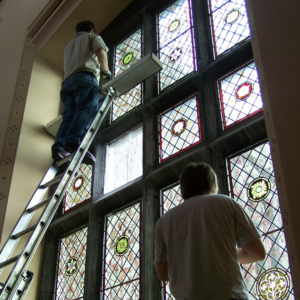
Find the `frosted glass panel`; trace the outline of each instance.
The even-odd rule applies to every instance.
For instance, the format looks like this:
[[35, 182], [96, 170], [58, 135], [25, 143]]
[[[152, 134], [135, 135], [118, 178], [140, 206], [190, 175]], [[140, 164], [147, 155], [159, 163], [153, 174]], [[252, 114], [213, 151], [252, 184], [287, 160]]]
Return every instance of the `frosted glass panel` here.
[[127, 134], [126, 136], [107, 146], [106, 169], [105, 180], [104, 193], [107, 193], [135, 179], [143, 174], [142, 159], [142, 141], [143, 143], [142, 126], [140, 128]]

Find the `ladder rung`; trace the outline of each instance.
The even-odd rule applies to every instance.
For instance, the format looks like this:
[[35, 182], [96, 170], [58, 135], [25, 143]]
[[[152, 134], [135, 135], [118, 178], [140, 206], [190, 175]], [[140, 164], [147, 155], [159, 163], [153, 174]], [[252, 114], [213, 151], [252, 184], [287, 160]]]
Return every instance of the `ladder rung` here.
[[29, 227], [22, 231], [21, 231], [18, 233], [11, 236], [11, 239], [17, 239], [29, 232], [33, 230], [36, 226], [36, 225], [36, 224]]
[[31, 207], [27, 209], [27, 212], [31, 213], [32, 212], [36, 210], [42, 206], [48, 203], [51, 199], [51, 197], [48, 198], [42, 201], [36, 205]]
[[61, 173], [61, 174], [57, 176], [53, 179], [48, 182], [44, 183], [46, 184], [40, 185], [40, 188], [45, 188], [50, 186], [60, 181], [64, 174], [65, 173]]
[[11, 258], [1, 263], [0, 264], [0, 269], [1, 269], [7, 266], [8, 265], [9, 265], [16, 261], [19, 257], [19, 255], [16, 256]]
[[67, 162], [69, 162], [72, 158], [74, 156], [75, 152], [73, 153], [72, 153], [68, 156], [55, 163], [56, 166], [58, 167], [66, 163]]

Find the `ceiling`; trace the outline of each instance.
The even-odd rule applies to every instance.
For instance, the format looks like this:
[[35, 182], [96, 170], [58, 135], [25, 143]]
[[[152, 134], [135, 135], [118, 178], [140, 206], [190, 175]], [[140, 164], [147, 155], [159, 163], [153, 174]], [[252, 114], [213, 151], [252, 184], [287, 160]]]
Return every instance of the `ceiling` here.
[[41, 56], [57, 66], [63, 69], [63, 52], [66, 45], [76, 34], [75, 28], [77, 23], [86, 20], [92, 21], [95, 25], [96, 33], [100, 33], [116, 16], [133, 0], [82, 0], [82, 1], [49, 39], [41, 49], [39, 52]]

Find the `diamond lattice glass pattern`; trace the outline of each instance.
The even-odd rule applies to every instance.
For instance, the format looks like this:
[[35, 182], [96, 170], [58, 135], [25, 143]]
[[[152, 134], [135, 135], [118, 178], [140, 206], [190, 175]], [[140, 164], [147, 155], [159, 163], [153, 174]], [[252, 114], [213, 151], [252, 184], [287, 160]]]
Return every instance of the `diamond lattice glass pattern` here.
[[106, 166], [105, 173], [105, 178], [104, 193], [107, 193], [135, 179], [143, 174], [142, 157], [143, 159], [142, 152], [143, 135], [142, 127], [128, 134], [124, 137], [113, 143], [107, 146]]
[[137, 31], [132, 34], [127, 38], [115, 47], [115, 56], [114, 75], [117, 76], [121, 74], [121, 73], [129, 68], [139, 60], [141, 59], [142, 51], [142, 40], [141, 29], [138, 29]]
[[142, 84], [139, 84], [125, 94], [124, 94], [113, 101], [112, 106], [112, 121], [116, 120], [120, 117], [124, 115], [133, 109], [141, 105], [142, 101]]
[[[92, 166], [81, 164], [78, 170], [77, 175], [73, 178], [67, 191], [64, 200], [64, 213], [66, 212], [77, 205], [82, 203], [88, 200], [90, 200], [91, 196], [92, 174]], [[78, 181], [82, 178], [81, 184], [79, 185], [78, 186]]]
[[[243, 266], [246, 284], [252, 296], [253, 300], [258, 298], [257, 291], [257, 280], [263, 273], [271, 268], [279, 268], [290, 275], [290, 270], [287, 251], [283, 229], [282, 219], [275, 179], [273, 164], [272, 162], [269, 143], [264, 143], [252, 149], [247, 150], [242, 153], [228, 158], [228, 165], [229, 181], [231, 196], [241, 205], [251, 218], [259, 232], [263, 235], [263, 240], [267, 253], [267, 258], [263, 261], [248, 265]], [[249, 186], [258, 178], [264, 178], [270, 182], [270, 190], [264, 199], [258, 202], [251, 200], [248, 196]], [[294, 299], [292, 287], [290, 287], [287, 298], [283, 299]], [[257, 184], [257, 193], [261, 193], [261, 187]], [[278, 299], [275, 294], [266, 299]]]
[[[161, 162], [186, 149], [200, 142], [201, 142], [201, 138], [200, 121], [198, 105], [197, 97], [194, 96], [168, 111], [160, 115], [160, 159]], [[176, 122], [181, 119], [186, 119], [186, 126], [180, 135], [173, 135], [172, 130]]]
[[[106, 221], [106, 229], [104, 249], [104, 256], [103, 281], [101, 293], [102, 293], [103, 300], [110, 299], [132, 299], [136, 300], [140, 299], [140, 224], [140, 202], [123, 210], [107, 216]], [[123, 243], [125, 235], [128, 242], [126, 251], [122, 251], [126, 247], [120, 243], [120, 241]]]
[[[171, 209], [177, 206], [182, 203], [183, 203], [183, 200], [181, 195], [180, 186], [179, 184], [176, 184], [161, 191], [161, 216]], [[175, 300], [175, 299], [172, 295], [169, 287], [169, 283], [163, 282], [163, 290], [162, 288], [163, 295], [162, 295], [164, 300]]]
[[254, 61], [248, 64], [218, 80], [219, 94], [223, 127], [225, 129], [234, 124], [249, 117], [250, 116], [262, 110], [263, 106], [260, 89], [257, 70]]
[[221, 1], [215, 0], [209, 0], [210, 14], [212, 37], [212, 42], [213, 42], [215, 58], [222, 54], [233, 47], [242, 42], [250, 38], [250, 31], [246, 9], [245, 2], [244, 0], [234, 0], [230, 1], [226, 0]]
[[193, 25], [190, 0], [179, 0], [158, 15], [158, 23], [157, 28], [158, 34], [158, 56], [165, 66], [159, 74], [159, 89], [160, 91], [164, 89], [185, 76], [196, 70], [195, 42], [194, 41]]
[[56, 283], [56, 288], [55, 299], [59, 300], [60, 299], [70, 300], [77, 299], [83, 299], [84, 291], [85, 269], [86, 254], [87, 238], [88, 229], [85, 228], [80, 230], [61, 239], [58, 262], [58, 267]]

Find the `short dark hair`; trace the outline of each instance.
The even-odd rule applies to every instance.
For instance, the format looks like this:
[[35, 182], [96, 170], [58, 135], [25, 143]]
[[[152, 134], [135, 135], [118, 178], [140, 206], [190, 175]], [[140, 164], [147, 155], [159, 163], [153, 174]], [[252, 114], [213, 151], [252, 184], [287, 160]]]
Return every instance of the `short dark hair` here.
[[212, 193], [218, 193], [218, 186], [216, 174], [210, 165], [203, 162], [199, 163], [190, 163], [186, 166], [181, 174], [180, 179], [181, 194], [184, 200], [197, 195], [206, 195]]
[[79, 31], [90, 32], [92, 28], [93, 30], [94, 28], [94, 32], [95, 32], [95, 28], [94, 24], [90, 21], [83, 21], [79, 23], [78, 23], [76, 27], [76, 33], [81, 32]]

